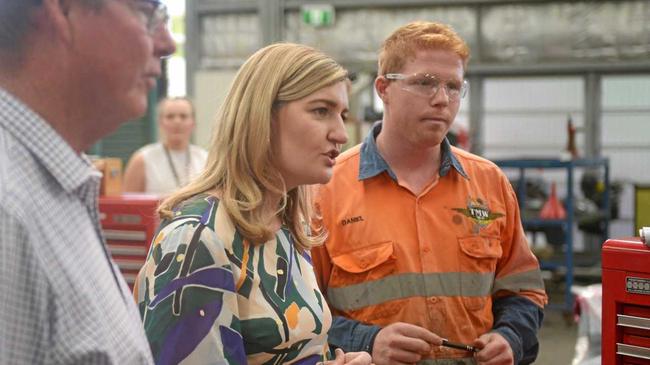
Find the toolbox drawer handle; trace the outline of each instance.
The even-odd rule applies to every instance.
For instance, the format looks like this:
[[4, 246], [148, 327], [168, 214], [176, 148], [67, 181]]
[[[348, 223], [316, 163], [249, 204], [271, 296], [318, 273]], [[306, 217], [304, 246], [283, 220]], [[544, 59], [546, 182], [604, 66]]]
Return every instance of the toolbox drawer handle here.
[[141, 256], [146, 257], [147, 253], [145, 247], [131, 246], [120, 246], [112, 244], [108, 244], [108, 248], [111, 255], [122, 255]]
[[650, 359], [650, 349], [648, 348], [630, 345], [625, 344], [617, 343], [617, 355], [623, 355], [643, 359]]
[[144, 264], [144, 260], [142, 261], [125, 260], [121, 260], [117, 259], [116, 263], [120, 270], [140, 270]]
[[134, 241], [146, 241], [146, 232], [141, 231], [137, 231], [117, 230], [105, 229], [103, 231], [104, 235], [107, 240], [111, 240]]
[[650, 319], [648, 318], [634, 316], [624, 315], [619, 314], [617, 317], [617, 325], [624, 327], [630, 327], [639, 329], [650, 330]]
[[137, 279], [137, 274], [123, 273], [122, 274], [127, 284], [134, 284]]

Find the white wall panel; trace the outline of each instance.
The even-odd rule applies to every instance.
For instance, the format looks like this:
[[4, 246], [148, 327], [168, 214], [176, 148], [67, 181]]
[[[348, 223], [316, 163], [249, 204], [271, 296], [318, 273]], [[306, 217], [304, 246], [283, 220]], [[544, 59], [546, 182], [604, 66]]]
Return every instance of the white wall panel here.
[[624, 150], [603, 148], [603, 156], [610, 158], [611, 179], [616, 180], [640, 184], [650, 184], [650, 149], [628, 149]]
[[[493, 149], [501, 149], [506, 148], [517, 149], [521, 148], [528, 149], [546, 149], [544, 156], [549, 157], [558, 157], [565, 149], [567, 142], [567, 113], [554, 111], [545, 113], [528, 113], [524, 112], [514, 113], [488, 113], [485, 120], [486, 124], [485, 133], [486, 151], [491, 153]], [[573, 125], [582, 126], [582, 114], [572, 113]], [[579, 151], [584, 144], [582, 135], [578, 132], [576, 141]]]
[[603, 110], [620, 108], [639, 107], [645, 107], [650, 108], [650, 75], [627, 75], [625, 76], [604, 76], [602, 80], [603, 84], [603, 97], [602, 101], [603, 105]]
[[619, 148], [623, 149], [630, 148], [643, 148], [650, 149], [650, 107], [647, 111], [627, 112], [607, 112], [603, 113], [602, 137], [602, 143], [605, 148]]
[[224, 100], [236, 73], [236, 70], [222, 70], [220, 71], [200, 71], [195, 74], [195, 90], [194, 90], [196, 109], [197, 123], [194, 135], [195, 143], [205, 148], [209, 148], [210, 141], [212, 137], [213, 128], [215, 124], [217, 112]]
[[[495, 157], [504, 158], [533, 157], [559, 158], [564, 151], [567, 143], [567, 119], [570, 114], [575, 126], [579, 129], [583, 124], [584, 92], [584, 83], [582, 78], [576, 77], [546, 78], [537, 77], [527, 78], [489, 78], [485, 80], [484, 98], [485, 102], [485, 126], [484, 131], [485, 155], [491, 158]], [[575, 137], [579, 151], [584, 147], [583, 135], [579, 132]]]
[[650, 75], [627, 75], [623, 76], [603, 76], [602, 119], [602, 131], [601, 141], [603, 148], [603, 155], [610, 157], [610, 162], [612, 169], [612, 180], [620, 180], [646, 184], [650, 183]]
[[576, 77], [556, 78], [523, 78], [489, 78], [485, 80], [485, 107], [487, 112], [498, 110], [525, 110], [529, 109], [542, 111], [555, 110], [582, 110], [584, 103], [584, 84], [581, 78]]

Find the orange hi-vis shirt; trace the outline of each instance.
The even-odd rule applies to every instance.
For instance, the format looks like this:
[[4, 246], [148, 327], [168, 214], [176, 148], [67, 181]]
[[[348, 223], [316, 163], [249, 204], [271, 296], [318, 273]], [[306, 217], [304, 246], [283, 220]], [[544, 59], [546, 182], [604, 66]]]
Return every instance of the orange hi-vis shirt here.
[[[496, 165], [489, 161], [454, 147], [450, 151], [461, 166], [460, 171], [446, 167], [446, 172], [417, 196], [397, 183], [389, 169], [374, 176], [360, 178], [360, 145], [341, 154], [335, 166], [333, 179], [319, 190], [317, 202], [328, 236], [326, 244], [311, 251], [320, 286], [334, 314], [369, 324], [384, 326], [397, 322], [406, 322], [426, 328], [450, 341], [470, 343], [493, 328], [492, 302], [495, 297], [515, 295], [525, 297], [542, 308], [547, 302], [538, 262], [529, 248], [521, 222], [516, 196], [506, 177]], [[431, 355], [436, 358], [460, 358], [472, 356], [466, 352], [440, 347]]]

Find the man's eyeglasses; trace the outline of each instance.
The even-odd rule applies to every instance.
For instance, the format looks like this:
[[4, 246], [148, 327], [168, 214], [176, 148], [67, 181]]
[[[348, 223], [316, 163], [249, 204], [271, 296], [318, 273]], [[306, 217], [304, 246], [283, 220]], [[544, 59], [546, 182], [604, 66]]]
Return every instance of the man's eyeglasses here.
[[168, 22], [169, 17], [166, 5], [158, 0], [134, 0], [129, 2], [134, 11], [139, 17], [150, 33], [153, 33], [157, 27]]
[[440, 80], [437, 76], [429, 74], [420, 74], [406, 75], [398, 73], [389, 73], [384, 75], [385, 78], [391, 80], [399, 80], [403, 82], [403, 85], [402, 89], [417, 95], [425, 97], [434, 97], [438, 92], [441, 87], [444, 87], [446, 94], [450, 101], [458, 101], [466, 96], [469, 85], [465, 79], [461, 82]]

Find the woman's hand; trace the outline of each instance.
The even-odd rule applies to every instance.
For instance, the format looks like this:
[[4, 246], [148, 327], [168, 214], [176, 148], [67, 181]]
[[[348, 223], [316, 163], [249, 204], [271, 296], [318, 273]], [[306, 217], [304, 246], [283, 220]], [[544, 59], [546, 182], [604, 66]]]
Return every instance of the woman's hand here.
[[369, 353], [365, 352], [350, 352], [346, 353], [342, 350], [337, 348], [335, 351], [335, 359], [320, 364], [327, 365], [373, 365], [371, 357]]

